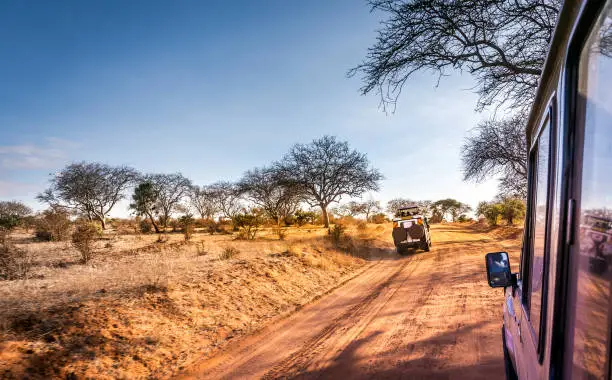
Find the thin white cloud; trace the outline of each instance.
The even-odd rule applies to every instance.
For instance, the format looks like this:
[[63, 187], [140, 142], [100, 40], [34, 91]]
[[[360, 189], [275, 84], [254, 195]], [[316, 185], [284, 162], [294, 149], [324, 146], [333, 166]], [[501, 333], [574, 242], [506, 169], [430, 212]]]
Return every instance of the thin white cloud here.
[[63, 163], [68, 159], [68, 151], [78, 146], [76, 143], [66, 140], [55, 138], [46, 138], [46, 144], [42, 145], [27, 144], [7, 146], [0, 146], [0, 167], [11, 170], [29, 170], [54, 168]]
[[0, 200], [5, 199], [11, 199], [15, 197], [25, 197], [35, 195], [37, 191], [41, 191], [39, 185], [34, 184], [11, 181], [0, 180]]

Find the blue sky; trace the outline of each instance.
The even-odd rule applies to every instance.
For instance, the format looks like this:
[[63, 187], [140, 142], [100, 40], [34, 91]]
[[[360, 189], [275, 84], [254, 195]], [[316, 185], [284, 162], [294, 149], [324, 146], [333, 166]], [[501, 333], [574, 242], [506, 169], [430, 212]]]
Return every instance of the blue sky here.
[[[473, 205], [494, 196], [496, 188], [494, 181], [479, 185], [462, 183], [458, 151], [467, 131], [486, 116], [473, 112], [477, 97], [469, 90], [474, 84], [469, 76], [454, 75], [444, 79], [436, 89], [436, 77], [422, 72], [407, 83], [394, 115], [382, 112], [377, 95], [360, 96], [360, 78], [346, 78], [346, 72], [362, 60], [375, 39], [380, 14], [371, 13], [364, 0], [333, 1], [104, 1], [5, 1], [0, 4], [0, 199], [20, 199], [40, 209], [33, 197], [45, 188], [49, 175], [71, 161], [89, 160], [130, 165], [144, 172], [181, 172], [198, 184], [237, 179], [245, 170], [279, 159], [294, 142], [307, 142], [326, 134], [336, 135], [364, 153], [387, 178], [375, 198], [385, 201], [398, 196], [420, 199], [456, 198]], [[114, 215], [125, 213], [120, 204]]]

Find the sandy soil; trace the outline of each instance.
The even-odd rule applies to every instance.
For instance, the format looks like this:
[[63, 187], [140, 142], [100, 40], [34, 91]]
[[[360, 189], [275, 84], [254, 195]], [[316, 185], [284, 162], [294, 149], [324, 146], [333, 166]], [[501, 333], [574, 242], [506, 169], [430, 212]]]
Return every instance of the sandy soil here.
[[420, 252], [404, 258], [388, 254], [367, 264], [365, 271], [334, 291], [283, 320], [279, 321], [256, 333], [234, 342], [218, 355], [195, 362], [182, 376], [186, 378], [387, 378], [487, 379], [504, 377], [500, 330], [503, 296], [500, 290], [488, 288], [484, 268], [484, 253], [503, 249], [510, 253], [515, 266], [518, 262], [520, 241], [517, 235], [492, 234], [466, 226], [443, 224], [432, 226], [433, 247], [429, 253]]

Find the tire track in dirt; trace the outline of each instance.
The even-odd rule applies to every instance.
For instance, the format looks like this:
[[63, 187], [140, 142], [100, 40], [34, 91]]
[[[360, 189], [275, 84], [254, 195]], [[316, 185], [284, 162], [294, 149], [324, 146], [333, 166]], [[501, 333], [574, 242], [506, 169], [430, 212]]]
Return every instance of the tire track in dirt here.
[[[415, 255], [404, 261], [387, 280], [379, 284], [361, 303], [354, 306], [335, 320], [311, 341], [304, 345], [302, 349], [296, 352], [263, 376], [264, 379], [272, 379], [282, 377], [295, 377], [306, 372], [316, 371], [324, 367], [325, 363], [330, 360], [330, 356], [335, 356], [337, 352], [341, 352], [355, 339], [361, 334], [375, 316], [386, 304], [402, 285], [410, 274], [417, 269], [420, 258]], [[395, 282], [399, 282], [393, 289], [391, 285]], [[411, 266], [410, 271], [406, 271], [407, 265]], [[399, 281], [397, 277], [403, 277]]]

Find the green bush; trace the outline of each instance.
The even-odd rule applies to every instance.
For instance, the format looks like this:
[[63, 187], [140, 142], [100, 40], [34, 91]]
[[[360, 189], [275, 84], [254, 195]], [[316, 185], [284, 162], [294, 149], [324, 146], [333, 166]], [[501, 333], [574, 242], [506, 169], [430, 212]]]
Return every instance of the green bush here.
[[294, 214], [295, 223], [300, 227], [306, 224], [314, 224], [317, 218], [318, 218], [318, 214], [314, 212], [310, 211], [297, 210]]
[[239, 238], [243, 238], [247, 240], [251, 240], [255, 239], [256, 234], [264, 222], [264, 218], [256, 211], [253, 211], [249, 213], [241, 213], [236, 215], [233, 219], [233, 225], [240, 230]]
[[185, 241], [189, 241], [190, 240], [195, 228], [195, 220], [191, 214], [187, 214], [182, 216], [178, 219], [178, 223], [184, 235]]
[[330, 229], [329, 232], [332, 243], [336, 246], [338, 246], [342, 239], [344, 235], [346, 228], [344, 225], [340, 224], [334, 224], [333, 228]]

